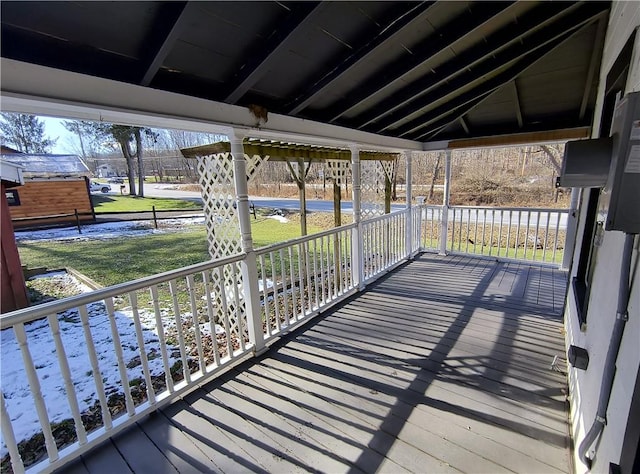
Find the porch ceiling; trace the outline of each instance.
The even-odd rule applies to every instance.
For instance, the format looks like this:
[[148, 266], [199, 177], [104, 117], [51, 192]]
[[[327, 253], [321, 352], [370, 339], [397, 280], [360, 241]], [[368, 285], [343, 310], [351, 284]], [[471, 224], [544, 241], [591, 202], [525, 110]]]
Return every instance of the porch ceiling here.
[[598, 70], [610, 2], [360, 2], [26, 2], [1, 2], [1, 57], [242, 106], [256, 105], [270, 112], [418, 141], [452, 140], [590, 126], [595, 105]]

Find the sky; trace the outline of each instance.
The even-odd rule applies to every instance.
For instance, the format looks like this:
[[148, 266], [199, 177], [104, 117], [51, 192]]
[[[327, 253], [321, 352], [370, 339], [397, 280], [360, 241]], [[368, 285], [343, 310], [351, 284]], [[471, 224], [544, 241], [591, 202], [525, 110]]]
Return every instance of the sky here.
[[58, 137], [57, 141], [51, 152], [55, 154], [78, 153], [69, 142], [71, 140], [76, 142], [74, 135], [67, 131], [62, 124], [62, 119], [57, 118], [45, 117], [39, 117], [39, 119], [45, 123], [45, 133], [47, 137], [54, 139]]

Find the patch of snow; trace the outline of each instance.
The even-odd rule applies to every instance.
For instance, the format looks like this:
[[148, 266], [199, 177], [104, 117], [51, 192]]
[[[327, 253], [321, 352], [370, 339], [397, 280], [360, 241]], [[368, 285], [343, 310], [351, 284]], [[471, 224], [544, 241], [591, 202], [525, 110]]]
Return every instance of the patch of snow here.
[[289, 221], [290, 220], [285, 217], [280, 215], [271, 215], [266, 217], [279, 221], [281, 223], [288, 223]]
[[96, 239], [106, 239], [144, 235], [158, 233], [153, 227], [152, 223], [145, 221], [140, 222], [114, 222], [85, 225], [81, 226], [82, 233], [79, 234], [77, 228], [73, 227], [41, 230], [21, 231], [15, 231], [16, 242], [51, 241], [72, 241]]
[[[41, 430], [25, 370], [21, 352], [13, 328], [0, 331], [0, 343], [2, 360], [1, 385], [17, 442], [28, 439]], [[47, 318], [25, 324], [28, 344], [36, 371], [50, 422], [58, 422], [72, 417], [66, 389], [59, 365], [54, 339]], [[80, 411], [85, 411], [98, 400], [96, 384], [91, 366], [80, 316], [76, 308], [57, 314], [60, 327], [60, 335], [66, 355]], [[121, 382], [110, 323], [105, 306], [101, 301], [87, 306], [89, 317], [89, 327], [97, 355], [100, 374], [107, 397], [116, 393], [122, 393]], [[115, 321], [120, 339], [123, 354], [129, 380], [144, 378], [142, 364], [130, 363], [140, 357], [132, 310], [115, 311]], [[155, 316], [152, 312], [142, 310], [140, 316], [144, 348], [149, 360], [149, 368], [152, 375], [162, 375], [165, 371], [161, 355], [160, 341], [157, 334]], [[170, 367], [179, 360], [179, 348], [166, 344]], [[0, 456], [4, 456], [8, 451], [4, 442], [0, 436]]]
[[85, 293], [93, 291], [93, 289], [76, 279], [75, 277], [64, 271], [55, 271], [41, 274], [35, 275], [29, 278], [29, 281], [41, 279], [48, 279], [61, 284], [66, 288], [74, 289], [77, 293]]

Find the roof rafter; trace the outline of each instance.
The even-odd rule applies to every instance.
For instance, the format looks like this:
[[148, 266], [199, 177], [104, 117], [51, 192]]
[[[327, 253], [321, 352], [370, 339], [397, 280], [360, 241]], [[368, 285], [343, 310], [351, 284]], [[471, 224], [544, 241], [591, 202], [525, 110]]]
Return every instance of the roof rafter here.
[[486, 42], [478, 44], [438, 67], [434, 73], [414, 81], [380, 102], [370, 111], [363, 113], [348, 121], [350, 126], [361, 129], [374, 122], [386, 116], [432, 89], [445, 83], [457, 75], [472, 67], [534, 31], [548, 24], [577, 6], [563, 1], [541, 5], [517, 20], [511, 27], [506, 27], [487, 38]]
[[[482, 84], [486, 75], [490, 74], [494, 71], [502, 69], [511, 62], [518, 61], [557, 39], [565, 36], [568, 31], [576, 31], [602, 13], [602, 7], [598, 4], [583, 4], [578, 10], [545, 27], [504, 49], [479, 65], [475, 68], [457, 76], [453, 80], [405, 105], [367, 129], [369, 131], [381, 132], [390, 128], [405, 133], [424, 123], [422, 115], [396, 128], [407, 117], [415, 114], [437, 102], [456, 94], [460, 89], [477, 82]], [[428, 111], [426, 116], [431, 115]]]
[[523, 119], [522, 110], [519, 97], [518, 87], [516, 82], [517, 78], [513, 78], [515, 80], [511, 81], [515, 107], [516, 115], [517, 120], [519, 128], [523, 128]]
[[435, 2], [431, 1], [423, 1], [407, 10], [406, 6], [399, 4], [394, 8], [393, 19], [380, 33], [373, 38], [367, 38], [355, 48], [355, 52], [351, 53], [329, 72], [323, 76], [310, 88], [306, 88], [302, 95], [298, 96], [288, 107], [288, 114], [296, 114], [308, 106], [314, 99], [320, 95], [335, 81], [341, 77], [344, 73], [364, 59], [372, 52], [388, 43], [409, 24], [422, 20], [423, 16]]
[[596, 70], [600, 62], [600, 58], [602, 54], [602, 50], [601, 46], [604, 40], [607, 26], [606, 18], [602, 17], [599, 21], [598, 28], [594, 41], [592, 53], [590, 60], [587, 77], [585, 81], [585, 87], [579, 114], [579, 121], [584, 118], [589, 99], [594, 78], [596, 75]]
[[348, 97], [338, 103], [327, 111], [325, 118], [330, 122], [335, 121], [372, 96], [398, 83], [408, 74], [418, 68], [434, 56], [447, 48], [510, 6], [513, 2], [486, 3], [476, 11], [467, 10], [440, 29], [445, 32], [435, 37], [427, 37], [412, 49], [412, 54], [409, 58], [405, 57], [400, 58], [385, 66], [380, 74], [375, 75], [373, 80], [366, 84], [361, 84], [355, 89], [349, 93]]
[[165, 2], [161, 4], [161, 9], [156, 22], [154, 22], [153, 31], [148, 39], [145, 43], [151, 52], [147, 57], [142, 60], [142, 68], [144, 72], [140, 84], [144, 86], [148, 86], [155, 76], [174, 45], [177, 39], [186, 27], [188, 15], [195, 9], [193, 0], [192, 2]]
[[241, 68], [230, 81], [229, 90], [224, 101], [228, 103], [237, 103], [247, 92], [263, 75], [267, 71], [270, 60], [286, 47], [287, 42], [294, 33], [307, 25], [315, 16], [327, 6], [319, 2], [298, 2], [284, 21], [280, 22], [276, 30], [262, 45], [259, 51], [254, 54]]
[[461, 116], [459, 119], [461, 125], [465, 132], [465, 133], [470, 134], [470, 130], [468, 125], [465, 119], [464, 120], [464, 116]]

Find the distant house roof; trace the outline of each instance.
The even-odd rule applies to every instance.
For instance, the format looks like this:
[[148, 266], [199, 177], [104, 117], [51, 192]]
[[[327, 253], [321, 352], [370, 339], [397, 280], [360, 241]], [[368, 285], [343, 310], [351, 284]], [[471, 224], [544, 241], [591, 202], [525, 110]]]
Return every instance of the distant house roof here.
[[37, 154], [2, 154], [2, 159], [20, 165], [24, 168], [24, 178], [49, 177], [89, 176], [90, 172], [88, 168], [81, 158], [77, 155]]

